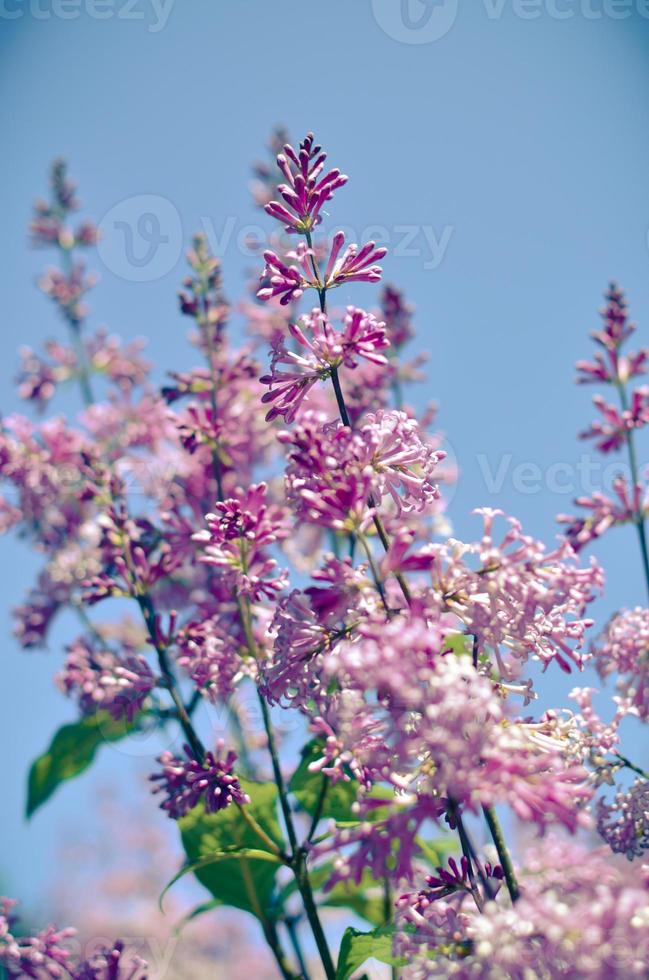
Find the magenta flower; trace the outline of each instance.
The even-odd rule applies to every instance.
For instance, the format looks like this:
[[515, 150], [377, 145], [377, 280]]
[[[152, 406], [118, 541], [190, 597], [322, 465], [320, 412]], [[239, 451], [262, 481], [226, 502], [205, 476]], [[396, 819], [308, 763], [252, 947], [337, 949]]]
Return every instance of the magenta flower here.
[[583, 650], [587, 630], [593, 623], [585, 615], [588, 606], [603, 588], [603, 571], [593, 559], [586, 568], [580, 567], [570, 543], [562, 542], [549, 553], [543, 544], [524, 534], [519, 523], [514, 518], [507, 518], [508, 528], [499, 544], [494, 540], [493, 527], [497, 517], [504, 517], [503, 513], [485, 508], [478, 511], [484, 520], [484, 533], [481, 541], [471, 545], [454, 542], [434, 546], [437, 559], [431, 568], [434, 593], [458, 616], [466, 631], [477, 637], [479, 649], [492, 655], [501, 678], [508, 681], [517, 678], [529, 657], [539, 661], [545, 669], [553, 661], [565, 672], [570, 672], [572, 664], [580, 668], [585, 660]]
[[612, 618], [601, 635], [591, 648], [595, 664], [600, 677], [605, 678], [613, 674], [617, 675], [618, 709], [622, 714], [634, 714], [644, 721], [649, 720], [649, 610], [638, 607], [632, 610], [622, 610]]
[[611, 284], [605, 296], [608, 305], [601, 311], [603, 324], [601, 329], [593, 333], [593, 340], [603, 348], [603, 353], [597, 351], [592, 361], [581, 360], [575, 364], [580, 375], [577, 379], [578, 383], [600, 383], [625, 384], [630, 378], [646, 373], [649, 351], [643, 349], [638, 352], [625, 355], [621, 354], [621, 347], [635, 330], [635, 325], [628, 322], [627, 305], [624, 294], [615, 283]]
[[76, 933], [76, 929], [68, 928], [58, 930], [51, 925], [31, 936], [14, 937], [16, 918], [12, 911], [18, 902], [0, 896], [0, 967], [4, 967], [10, 978], [32, 978], [42, 980], [70, 975], [71, 970], [69, 941]]
[[[271, 358], [270, 373], [261, 377], [259, 382], [270, 387], [269, 391], [264, 393], [261, 399], [263, 404], [274, 403], [266, 415], [266, 420], [270, 421], [281, 416], [286, 423], [291, 423], [295, 418], [310, 389], [319, 381], [327, 379], [330, 375], [331, 369], [330, 365], [323, 366], [314, 356], [300, 354], [287, 349], [284, 337], [280, 336], [274, 342], [271, 349]], [[289, 365], [289, 370], [279, 367], [277, 365]]]
[[267, 548], [289, 533], [284, 511], [267, 503], [267, 485], [263, 483], [251, 487], [239, 497], [218, 502], [214, 513], [206, 515], [207, 529], [196, 533], [192, 538], [204, 546], [200, 561], [219, 570], [225, 583], [232, 593], [247, 595], [256, 601], [263, 596], [271, 598], [285, 586], [286, 572], [277, 573], [277, 562], [267, 554]]
[[337, 232], [334, 236], [329, 258], [324, 275], [324, 286], [328, 289], [336, 287], [351, 281], [368, 282], [376, 282], [380, 281], [382, 273], [381, 267], [375, 264], [387, 254], [387, 248], [382, 246], [378, 248], [372, 240], [361, 247], [355, 244], [348, 245], [342, 256], [338, 258], [340, 252], [345, 242], [344, 232]]
[[361, 248], [354, 244], [349, 245], [339, 260], [338, 256], [345, 240], [342, 231], [334, 236], [330, 255], [322, 282], [319, 277], [314, 250], [301, 242], [285, 256], [297, 264], [288, 265], [271, 250], [264, 252], [265, 266], [261, 278], [269, 283], [256, 292], [260, 300], [268, 300], [278, 297], [282, 306], [298, 300], [306, 288], [314, 288], [320, 291], [337, 287], [351, 281], [376, 282], [380, 280], [382, 271], [375, 263], [387, 253], [387, 249], [376, 247], [374, 242], [369, 242]]
[[376, 599], [362, 571], [353, 567], [349, 561], [341, 561], [330, 556], [323, 568], [312, 574], [319, 584], [302, 591], [295, 589], [287, 596], [279, 600], [270, 629], [274, 639], [272, 654], [262, 666], [263, 691], [270, 701], [286, 703], [305, 704], [322, 689], [322, 656], [351, 632], [360, 615], [360, 610], [367, 612], [376, 605]]
[[633, 521], [638, 513], [646, 510], [647, 504], [643, 497], [642, 487], [636, 486], [632, 491], [625, 479], [621, 477], [614, 481], [613, 486], [617, 499], [611, 498], [600, 492], [594, 492], [591, 497], [581, 496], [574, 503], [585, 511], [584, 516], [558, 515], [557, 521], [566, 527], [565, 534], [567, 539], [576, 552], [580, 552], [589, 544], [603, 535], [609, 528]]
[[628, 792], [618, 792], [613, 803], [608, 804], [601, 798], [597, 804], [597, 830], [615, 853], [622, 853], [630, 860], [649, 850], [649, 781], [639, 778], [634, 783]]
[[320, 212], [324, 204], [333, 197], [334, 192], [346, 183], [348, 178], [337, 169], [332, 170], [322, 176], [326, 155], [320, 146], [315, 144], [313, 133], [309, 133], [299, 145], [299, 150], [295, 151], [290, 144], [286, 144], [277, 158], [277, 164], [286, 181], [277, 188], [285, 203], [271, 201], [264, 206], [267, 213], [283, 222], [288, 232], [308, 233], [321, 221]]
[[589, 429], [580, 434], [580, 438], [585, 439], [590, 438], [594, 439], [596, 447], [604, 453], [619, 449], [625, 444], [631, 431], [642, 427], [649, 422], [649, 387], [644, 386], [633, 391], [629, 408], [621, 411], [606, 402], [602, 396], [595, 396], [592, 401], [602, 415], [602, 420], [593, 422]]
[[177, 663], [187, 671], [197, 689], [214, 703], [227, 699], [233, 692], [237, 681], [251, 670], [240, 653], [246, 641], [242, 635], [240, 620], [235, 616], [223, 614], [189, 624], [179, 631], [175, 641], [178, 652], [176, 658]]
[[349, 306], [344, 319], [344, 330], [340, 338], [339, 344], [342, 349], [342, 357], [340, 362], [350, 368], [356, 367], [358, 357], [364, 358], [372, 363], [382, 365], [387, 365], [387, 358], [380, 352], [390, 346], [390, 342], [387, 337], [384, 323], [377, 321], [372, 314], [367, 313], [361, 309]]
[[381, 319], [385, 321], [387, 334], [393, 347], [398, 349], [410, 340], [414, 334], [412, 323], [413, 307], [406, 301], [402, 292], [390, 285], [385, 285], [382, 291], [380, 299], [381, 313]]
[[[453, 857], [447, 859], [448, 868], [438, 866], [435, 874], [425, 875], [425, 887], [417, 892], [401, 895], [397, 902], [397, 907], [405, 911], [409, 920], [415, 925], [421, 925], [425, 920], [425, 914], [432, 903], [455, 895], [461, 902], [472, 890], [469, 873], [469, 862], [463, 854], [459, 865]], [[482, 872], [481, 877], [493, 879], [492, 891], [496, 894], [504, 875], [501, 866], [487, 863], [482, 867], [474, 869], [474, 876], [478, 878], [478, 871]]]
[[142, 707], [148, 695], [156, 684], [156, 679], [145, 658], [130, 650], [119, 654], [107, 648], [101, 649], [82, 636], [69, 647], [64, 668], [55, 678], [58, 685], [65, 694], [77, 697], [82, 714], [89, 715], [100, 709], [108, 710], [115, 719], [123, 717], [131, 720]]
[[219, 741], [215, 753], [208, 751], [200, 762], [194, 758], [188, 745], [183, 748], [188, 759], [178, 758], [168, 751], [163, 752], [158, 760], [163, 766], [162, 772], [154, 774], [149, 778], [157, 784], [152, 793], [164, 792], [167, 796], [160, 806], [173, 819], [179, 819], [187, 814], [203, 799], [206, 813], [214, 813], [233, 804], [242, 805], [251, 802], [232, 771], [238, 755], [230, 750], [224, 757], [220, 756], [224, 743]]
[[130, 951], [125, 951], [124, 942], [116, 941], [112, 948], [107, 948], [95, 954], [77, 967], [72, 975], [72, 980], [147, 980], [148, 975], [146, 962]]
[[360, 459], [361, 464], [367, 461], [375, 473], [378, 492], [391, 498], [399, 511], [424, 510], [439, 497], [438, 487], [431, 482], [431, 477], [438, 463], [445, 458], [446, 452], [435, 449], [423, 442], [417, 421], [407, 416], [405, 412], [380, 412], [367, 414], [358, 431], [366, 449]]
[[[269, 421], [281, 415], [288, 424], [293, 421], [308, 392], [317, 382], [329, 378], [332, 369], [343, 364], [350, 368], [356, 367], [359, 357], [378, 364], [384, 364], [388, 361], [380, 351], [389, 345], [383, 324], [377, 322], [373, 316], [357, 308], [347, 307], [343, 332], [337, 332], [325, 314], [316, 309], [301, 318], [297, 324], [289, 324], [289, 332], [305, 353], [289, 352], [282, 337], [272, 348], [271, 373], [260, 378], [261, 383], [269, 386], [270, 390], [262, 396], [262, 403], [275, 403], [266, 416]], [[292, 370], [278, 369], [281, 364], [289, 365]]]
[[435, 976], [499, 980], [506, 977], [568, 977], [604, 980], [643, 976], [649, 957], [649, 943], [646, 926], [648, 910], [646, 886], [640, 875], [631, 875], [601, 853], [559, 838], [551, 838], [526, 855], [518, 872], [522, 895], [514, 905], [498, 900], [487, 903], [481, 913], [466, 900], [459, 911], [456, 904], [444, 898], [418, 905], [416, 893], [397, 903], [404, 928], [398, 923], [395, 952], [408, 962], [407, 975], [412, 978]]
[[272, 250], [264, 251], [265, 266], [261, 278], [270, 284], [259, 289], [257, 295], [258, 299], [265, 301], [278, 297], [281, 305], [286, 305], [297, 300], [302, 296], [304, 289], [314, 285], [317, 289], [317, 283], [314, 279], [314, 274], [308, 266], [309, 258], [313, 256], [313, 251], [302, 244], [293, 252], [287, 253], [287, 258], [295, 258], [300, 265], [287, 265]]

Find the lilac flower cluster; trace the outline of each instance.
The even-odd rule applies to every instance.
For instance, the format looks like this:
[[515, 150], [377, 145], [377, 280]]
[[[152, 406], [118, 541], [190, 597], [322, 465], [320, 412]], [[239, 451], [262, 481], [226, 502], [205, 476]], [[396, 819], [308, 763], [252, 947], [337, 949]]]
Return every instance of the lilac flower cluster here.
[[[295, 150], [279, 132], [273, 141], [280, 176], [257, 166], [256, 200], [281, 225], [243, 302], [232, 308], [225, 296], [221, 266], [200, 234], [192, 241], [179, 301], [200, 363], [154, 387], [138, 342], [124, 345], [105, 332], [87, 335], [85, 298], [92, 280], [73, 253], [96, 241], [93, 225], [70, 226], [77, 198], [61, 164], [54, 166], [51, 202], [38, 205], [32, 233], [38, 244], [55, 248], [60, 262], [40, 280], [70, 330], [70, 346], [52, 340], [43, 355], [26, 349], [19, 381], [21, 397], [42, 411], [65, 383], [77, 382], [85, 406], [77, 420], [8, 418], [0, 434], [0, 475], [11, 491], [0, 503], [0, 530], [19, 529], [41, 557], [38, 579], [17, 613], [19, 641], [26, 647], [46, 646], [55, 618], [65, 612], [82, 623], [55, 676], [60, 689], [75, 700], [85, 725], [99, 709], [154, 730], [173, 723], [183, 734], [184, 755], [164, 751], [150, 780], [166, 815], [177, 821], [195, 811], [197, 835], [206, 812], [219, 832], [238, 820], [255, 844], [218, 843], [245, 886], [232, 903], [255, 913], [282, 977], [308, 976], [298, 934], [308, 922], [327, 980], [338, 975], [320, 917], [325, 902], [346, 902], [378, 923], [373, 892], [381, 894], [381, 941], [391, 935], [404, 977], [643, 977], [649, 962], [647, 881], [611, 850], [635, 858], [648, 849], [647, 775], [622, 753], [621, 726], [627, 717], [649, 718], [649, 613], [643, 607], [617, 613], [597, 640], [590, 642], [593, 601], [603, 592], [603, 570], [579, 553], [610, 527], [629, 521], [637, 530], [649, 583], [649, 556], [643, 523], [649, 491], [637, 467], [634, 438], [649, 421], [649, 388], [626, 386], [646, 371], [648, 354], [625, 352], [632, 330], [621, 291], [611, 286], [594, 360], [579, 363], [580, 381], [607, 384], [621, 402], [595, 398], [600, 418], [584, 433], [602, 453], [628, 450], [633, 476], [616, 484], [614, 499], [601, 492], [580, 500], [581, 516], [565, 518], [566, 532], [550, 549], [501, 511], [482, 507], [477, 541], [452, 537], [444, 510], [443, 483], [452, 478], [431, 405], [419, 419], [405, 398], [405, 384], [418, 378], [421, 359], [400, 360], [414, 333], [412, 305], [396, 287], [384, 286], [376, 306], [330, 309], [330, 290], [379, 282], [386, 248], [347, 243], [341, 230], [318, 242], [324, 207], [347, 181], [309, 133]], [[10, 975], [95, 980], [139, 980], [144, 967], [118, 943], [82, 964], [70, 954], [67, 929], [15, 940], [9, 902], [0, 907], [0, 963]], [[615, 717], [599, 712], [593, 688], [574, 688], [572, 709], [534, 711], [535, 685], [545, 670], [581, 671], [590, 657], [601, 678], [616, 677]], [[530, 834], [547, 835], [546, 848], [517, 863], [498, 820], [501, 807]], [[195, 713], [203, 698], [224, 718], [236, 752], [213, 735], [203, 743], [208, 712]], [[609, 802], [593, 797], [626, 767], [641, 778]], [[596, 828], [610, 846], [604, 856], [566, 838]], [[233, 348], [228, 327], [233, 310], [245, 319], [245, 342]], [[116, 598], [139, 618], [99, 618]], [[286, 762], [298, 731], [307, 741], [300, 764]], [[218, 905], [227, 891], [211, 872], [203, 879]], [[492, 844], [475, 843], [477, 821], [484, 819]], [[251, 693], [259, 731], [245, 723]], [[261, 345], [270, 349], [269, 369], [256, 362]], [[281, 711], [293, 711], [294, 726], [276, 723]], [[308, 289], [319, 305], [300, 308]], [[293, 953], [282, 947], [287, 926]]]
[[60, 930], [51, 925], [32, 935], [15, 936], [17, 919], [12, 910], [17, 904], [16, 900], [0, 897], [0, 967], [4, 968], [10, 978], [32, 978], [36, 980], [51, 980], [57, 978], [72, 980], [147, 980], [146, 963], [126, 949], [120, 940], [111, 948], [95, 954], [89, 959], [79, 961], [72, 953], [70, 941], [77, 931], [69, 927]]
[[251, 801], [232, 772], [237, 759], [236, 753], [229, 751], [221, 757], [224, 742], [218, 742], [215, 753], [206, 751], [201, 761], [195, 760], [191, 747], [185, 746], [186, 759], [175, 756], [169, 751], [162, 752], [158, 760], [162, 766], [162, 772], [151, 775], [151, 780], [158, 784], [153, 792], [163, 792], [167, 796], [159, 806], [173, 819], [178, 819], [190, 812], [202, 799], [207, 813], [215, 813], [233, 804], [243, 805]]

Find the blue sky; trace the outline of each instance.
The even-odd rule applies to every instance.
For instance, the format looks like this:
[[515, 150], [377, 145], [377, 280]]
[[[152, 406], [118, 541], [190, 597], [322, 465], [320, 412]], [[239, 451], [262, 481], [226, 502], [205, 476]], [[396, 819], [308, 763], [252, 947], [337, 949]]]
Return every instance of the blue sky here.
[[[115, 215], [132, 226], [134, 254], [142, 258], [156, 229], [136, 222], [152, 211], [168, 240], [150, 265], [124, 267], [118, 241], [109, 238], [95, 265], [102, 279], [92, 296], [93, 320], [128, 338], [145, 334], [159, 370], [191, 363], [174, 297], [183, 270], [182, 248], [195, 228], [207, 231], [221, 252], [228, 295], [240, 296], [246, 270], [256, 264], [241, 245], [248, 225], [267, 225], [249, 201], [249, 169], [275, 123], [283, 122], [297, 139], [311, 128], [350, 180], [331, 206], [331, 224], [346, 226], [361, 236], [374, 225], [387, 240], [386, 278], [404, 288], [417, 309], [418, 345], [429, 352], [428, 383], [415, 394], [419, 407], [433, 397], [461, 471], [450, 512], [458, 536], [476, 534], [475, 505], [499, 506], [521, 518], [528, 531], [552, 541], [557, 512], [569, 510], [572, 493], [553, 490], [553, 464], [575, 465], [584, 451], [575, 434], [590, 422], [589, 391], [573, 386], [573, 361], [587, 354], [602, 292], [611, 276], [623, 283], [644, 341], [649, 340], [649, 107], [649, 10], [642, 0], [544, 0], [513, 3], [493, 0], [311, 2], [137, 1], [5, 0], [0, 5], [0, 76], [5, 94], [0, 109], [5, 175], [0, 185], [3, 263], [0, 356], [3, 414], [19, 408], [12, 386], [19, 343], [37, 344], [62, 328], [32, 282], [47, 257], [27, 249], [26, 230], [32, 198], [45, 190], [48, 161], [60, 153], [68, 158], [90, 215], [109, 222]], [[0, 871], [5, 887], [35, 901], [52, 871], [61, 829], [91, 811], [96, 786], [122, 772], [141, 771], [141, 761], [107, 749], [93, 773], [64, 789], [29, 827], [22, 819], [25, 772], [57, 726], [75, 715], [50, 682], [65, 634], [62, 624], [47, 655], [21, 653], [12, 639], [8, 608], [20, 602], [38, 564], [19, 542], [4, 539], [0, 719], [5, 760]], [[621, 530], [597, 548], [609, 576], [607, 596], [597, 607], [602, 620], [618, 607], [646, 602], [633, 533]], [[563, 697], [574, 681], [548, 677], [551, 699]], [[370, 287], [357, 286], [348, 300], [370, 304]], [[577, 484], [579, 472], [562, 469]], [[489, 475], [503, 476], [496, 490]]]

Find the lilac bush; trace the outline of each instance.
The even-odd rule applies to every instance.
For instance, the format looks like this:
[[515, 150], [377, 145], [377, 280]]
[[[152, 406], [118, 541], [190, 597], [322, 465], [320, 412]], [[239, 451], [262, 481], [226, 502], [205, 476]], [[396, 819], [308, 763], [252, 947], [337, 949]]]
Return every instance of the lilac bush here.
[[[197, 365], [156, 386], [139, 342], [124, 345], [104, 331], [89, 333], [86, 296], [94, 281], [81, 258], [98, 240], [93, 223], [76, 220], [77, 192], [60, 160], [52, 168], [50, 200], [37, 203], [31, 232], [35, 245], [55, 249], [58, 262], [38, 282], [67, 327], [68, 339], [23, 352], [17, 392], [41, 417], [9, 416], [0, 435], [0, 472], [11, 491], [0, 504], [2, 530], [17, 529], [42, 557], [38, 580], [16, 613], [16, 635], [23, 648], [46, 647], [54, 620], [66, 609], [79, 619], [54, 681], [78, 706], [79, 722], [61, 730], [30, 772], [28, 810], [38, 809], [63, 781], [80, 773], [101, 743], [175, 725], [184, 755], [165, 750], [150, 770], [163, 810], [177, 825], [185, 858], [177, 877], [190, 873], [212, 894], [211, 915], [227, 904], [256, 918], [280, 976], [346, 979], [372, 955], [403, 977], [645, 977], [649, 966], [649, 873], [640, 863], [649, 843], [649, 776], [620, 749], [619, 727], [627, 716], [648, 721], [649, 609], [620, 610], [598, 633], [590, 609], [605, 585], [602, 568], [585, 547], [619, 523], [635, 524], [649, 587], [645, 523], [647, 488], [636, 458], [635, 433], [649, 422], [649, 388], [631, 386], [646, 370], [648, 352], [625, 353], [632, 329], [621, 290], [610, 286], [594, 359], [578, 363], [579, 380], [613, 388], [618, 406], [596, 395], [598, 418], [584, 434], [601, 452], [628, 451], [631, 479], [616, 483], [617, 500], [600, 493], [577, 501], [581, 516], [561, 518], [566, 532], [550, 547], [527, 534], [515, 518], [484, 506], [476, 511], [475, 541], [449, 537], [443, 485], [452, 478], [440, 436], [408, 406], [403, 389], [419, 376], [420, 360], [404, 361], [403, 348], [413, 335], [413, 307], [395, 286], [385, 286], [368, 307], [331, 305], [340, 285], [361, 289], [380, 281], [385, 248], [318, 236], [322, 213], [348, 181], [309, 133], [296, 149], [276, 133], [278, 174], [258, 164], [254, 198], [279, 225], [256, 282], [236, 309], [246, 319], [247, 337], [233, 345], [220, 265], [200, 234], [193, 240], [178, 305], [191, 322]], [[0, 963], [9, 976], [139, 979], [147, 968], [119, 942], [87, 962], [78, 962], [67, 947], [70, 929], [17, 938], [10, 899], [0, 909]], [[589, 661], [616, 685], [610, 720], [597, 715], [591, 688], [574, 688], [572, 706], [534, 712], [535, 682], [545, 671], [580, 672]], [[202, 701], [228, 709], [228, 744], [199, 725], [195, 711]], [[326, 911], [333, 898], [367, 923], [335, 942]], [[76, 419], [45, 415], [60, 387], [77, 384], [82, 404]], [[289, 712], [304, 742], [301, 754], [276, 731], [278, 712]], [[245, 724], [242, 694], [255, 697], [265, 730], [261, 741]], [[544, 843], [513, 847], [515, 824]]]

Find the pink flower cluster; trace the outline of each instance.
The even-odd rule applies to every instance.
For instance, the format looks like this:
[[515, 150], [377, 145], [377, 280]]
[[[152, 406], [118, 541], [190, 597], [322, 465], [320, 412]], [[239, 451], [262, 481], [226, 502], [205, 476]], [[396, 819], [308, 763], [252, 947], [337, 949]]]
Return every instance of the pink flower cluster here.
[[592, 648], [595, 665], [601, 677], [606, 678], [612, 674], [617, 674], [617, 688], [619, 693], [618, 710], [625, 714], [634, 714], [644, 721], [649, 720], [649, 611], [639, 607], [632, 610], [622, 610], [612, 618]]
[[592, 361], [581, 360], [577, 364], [578, 382], [604, 384], [614, 391], [619, 401], [619, 407], [610, 403], [601, 395], [595, 395], [593, 401], [601, 416], [580, 437], [593, 439], [597, 449], [604, 454], [625, 448], [628, 452], [631, 480], [621, 476], [613, 486], [618, 500], [610, 498], [601, 491], [577, 499], [575, 504], [589, 512], [585, 517], [560, 516], [558, 520], [567, 525], [567, 535], [577, 548], [582, 548], [613, 526], [626, 523], [642, 524], [647, 508], [647, 488], [643, 487], [642, 474], [638, 471], [633, 435], [649, 423], [649, 388], [645, 385], [628, 390], [630, 380], [646, 373], [649, 351], [644, 348], [637, 352], [623, 353], [624, 346], [635, 330], [635, 325], [628, 321], [627, 304], [623, 292], [612, 282], [605, 295], [606, 305], [601, 314], [603, 320], [602, 327], [591, 335], [599, 348]]
[[74, 957], [70, 947], [70, 941], [77, 931], [70, 927], [59, 930], [51, 925], [32, 935], [15, 936], [17, 920], [12, 910], [18, 902], [0, 896], [0, 965], [10, 978], [32, 978], [36, 980], [50, 980], [56, 978], [71, 980], [147, 980], [146, 962], [126, 950], [122, 941], [116, 942], [112, 948], [96, 953], [89, 959], [81, 961]]
[[178, 819], [190, 812], [202, 799], [207, 813], [215, 813], [235, 803], [241, 805], [251, 802], [232, 770], [237, 759], [236, 753], [229, 751], [222, 757], [223, 742], [219, 742], [214, 753], [208, 750], [200, 761], [194, 758], [193, 750], [185, 745], [186, 759], [175, 756], [169, 751], [162, 752], [158, 760], [162, 766], [162, 771], [151, 776], [151, 780], [158, 783], [153, 791], [167, 794], [160, 806], [173, 819]]
[[489, 901], [481, 915], [465, 900], [458, 910], [456, 898], [438, 900], [422, 907], [417, 893], [398, 902], [403, 929], [397, 937], [396, 950], [407, 962], [401, 973], [408, 980], [423, 980], [428, 977], [499, 980], [505, 977], [587, 977], [595, 980], [622, 979], [645, 976], [649, 953], [649, 903], [646, 880], [640, 874], [630, 878], [601, 855], [555, 839], [528, 856], [521, 876], [523, 894], [514, 906]]
[[[320, 381], [326, 381], [335, 369], [343, 365], [354, 369], [358, 364], [358, 358], [364, 358], [374, 364], [388, 363], [381, 351], [390, 345], [385, 333], [385, 325], [360, 309], [349, 307], [344, 318], [342, 331], [337, 332], [325, 314], [315, 310], [295, 324], [289, 324], [289, 332], [306, 353], [289, 351], [282, 336], [273, 347], [270, 374], [262, 376], [261, 383], [270, 386], [262, 398], [263, 403], [273, 403], [266, 417], [267, 422], [282, 415], [286, 423], [293, 422], [310, 389]], [[288, 364], [289, 370], [280, 366]]]
[[617, 793], [613, 803], [607, 803], [601, 799], [597, 801], [597, 830], [614, 852], [624, 854], [631, 860], [649, 850], [649, 779], [637, 779], [627, 792], [621, 791]]
[[284, 204], [272, 201], [264, 206], [267, 213], [285, 223], [286, 231], [302, 233], [311, 231], [321, 220], [320, 212], [324, 204], [333, 198], [334, 192], [346, 183], [348, 178], [337, 169], [333, 169], [322, 175], [326, 156], [321, 147], [315, 142], [313, 133], [309, 133], [300, 144], [297, 152], [288, 142], [277, 157], [277, 162], [286, 182], [278, 185], [277, 189], [284, 200]]
[[76, 697], [82, 714], [89, 715], [100, 709], [108, 710], [114, 718], [125, 717], [131, 721], [143, 705], [148, 695], [156, 685], [156, 678], [145, 658], [126, 647], [123, 653], [94, 644], [85, 637], [80, 637], [69, 647], [64, 667], [55, 680], [64, 693]]
[[[103, 331], [87, 336], [85, 294], [92, 281], [72, 252], [95, 241], [92, 225], [69, 228], [75, 193], [60, 163], [54, 167], [52, 202], [38, 206], [32, 235], [58, 251], [60, 262], [41, 282], [70, 330], [70, 347], [52, 340], [43, 355], [24, 351], [19, 393], [38, 410], [49, 406], [64, 382], [78, 383], [84, 406], [75, 422], [9, 417], [0, 434], [0, 474], [10, 491], [0, 505], [0, 530], [19, 529], [41, 557], [38, 579], [17, 613], [19, 641], [27, 648], [46, 645], [54, 618], [65, 611], [83, 624], [56, 672], [56, 681], [86, 720], [100, 710], [156, 730], [172, 723], [183, 733], [184, 755], [163, 752], [151, 780], [169, 818], [218, 813], [232, 806], [256, 844], [241, 854], [237, 839], [218, 847], [254, 877], [234, 903], [255, 912], [283, 977], [305, 976], [297, 934], [292, 953], [283, 951], [284, 931], [309, 922], [327, 978], [337, 974], [318, 919], [324, 903], [353, 893], [357, 912], [366, 887], [381, 890], [381, 927], [405, 962], [403, 977], [641, 977], [649, 962], [647, 882], [609, 852], [638, 856], [648, 849], [647, 778], [593, 806], [594, 791], [636, 764], [621, 754], [623, 719], [649, 717], [649, 612], [640, 608], [616, 614], [597, 641], [588, 644], [593, 603], [603, 590], [603, 570], [578, 552], [611, 526], [630, 521], [643, 541], [647, 492], [638, 473], [633, 439], [649, 421], [649, 388], [626, 386], [647, 369], [647, 355], [622, 352], [631, 331], [622, 294], [611, 286], [594, 361], [580, 363], [581, 380], [605, 383], [620, 395], [619, 407], [597, 397], [601, 417], [587, 432], [601, 452], [628, 449], [633, 477], [616, 483], [617, 500], [600, 493], [577, 501], [586, 516], [565, 518], [568, 533], [549, 549], [499, 510], [481, 508], [477, 541], [450, 537], [440, 485], [450, 478], [441, 435], [429, 432], [435, 408], [418, 420], [403, 394], [422, 362], [399, 360], [413, 333], [413, 308], [398, 288], [386, 286], [376, 307], [329, 308], [331, 289], [380, 281], [384, 247], [348, 244], [339, 230], [327, 242], [314, 240], [326, 205], [345, 182], [309, 133], [296, 150], [276, 133], [280, 182], [263, 165], [257, 168], [256, 198], [282, 226], [264, 255], [261, 283], [249, 282], [247, 300], [231, 308], [225, 296], [220, 265], [203, 235], [193, 238], [179, 301], [200, 364], [173, 372], [158, 390], [136, 342], [124, 345]], [[17, 941], [7, 902], [0, 909], [0, 963], [11, 976], [68, 976], [76, 980], [133, 980], [143, 971], [118, 945], [81, 965], [68, 953], [66, 931], [49, 930]], [[533, 711], [535, 682], [552, 664], [567, 673], [582, 669], [590, 657], [602, 678], [617, 677], [616, 717], [602, 721], [590, 687], [572, 691], [576, 709]], [[550, 840], [547, 851], [518, 865], [499, 826], [497, 807]], [[606, 858], [551, 839], [554, 827], [574, 836], [595, 825], [610, 846]], [[209, 714], [200, 700], [226, 721], [236, 752], [212, 734], [202, 742]], [[228, 329], [232, 308], [246, 320], [245, 342], [233, 348]], [[461, 854], [446, 861], [428, 842], [431, 829]], [[139, 619], [98, 619], [116, 598]], [[308, 742], [300, 765], [285, 760], [299, 732]], [[270, 876], [283, 867], [268, 902], [254, 861]], [[484, 818], [494, 847], [472, 840]], [[260, 732], [244, 723], [251, 693]], [[261, 344], [271, 349], [265, 373], [254, 355]], [[306, 290], [315, 289], [317, 309], [299, 308]], [[294, 725], [277, 723], [281, 710], [293, 712]]]

